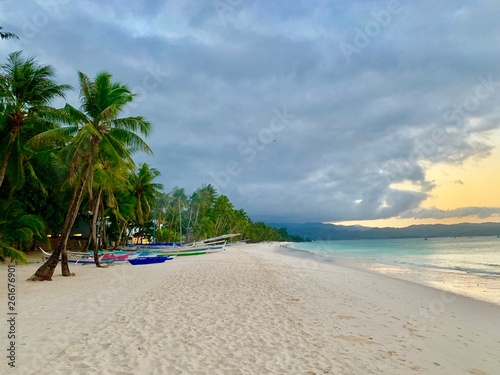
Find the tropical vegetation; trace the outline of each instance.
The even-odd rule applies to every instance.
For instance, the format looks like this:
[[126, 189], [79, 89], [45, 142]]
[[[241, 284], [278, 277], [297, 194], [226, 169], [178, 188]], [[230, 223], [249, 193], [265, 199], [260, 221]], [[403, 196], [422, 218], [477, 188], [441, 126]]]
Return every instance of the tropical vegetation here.
[[32, 276], [31, 280], [50, 280], [60, 258], [64, 277], [72, 275], [68, 266], [67, 244], [76, 223], [86, 223], [90, 229], [84, 247], [97, 253], [98, 249], [123, 246], [131, 242], [189, 242], [230, 233], [240, 233], [240, 238], [251, 242], [287, 240], [300, 240], [289, 235], [284, 228], [274, 229], [261, 222], [253, 222], [244, 210], [235, 208], [227, 197], [219, 194], [211, 184], [205, 184], [190, 194], [178, 186], [166, 194], [158, 180], [161, 172], [147, 164], [136, 165], [133, 157], [138, 152], [153, 153], [144, 139], [151, 133], [151, 123], [141, 116], [123, 116], [126, 108], [136, 98], [128, 86], [115, 80], [109, 72], [102, 72], [91, 78], [82, 72], [78, 72], [80, 98], [78, 107], [68, 103], [59, 109], [52, 106], [55, 100], [64, 100], [72, 86], [57, 83], [54, 68], [38, 63], [35, 57], [26, 57], [19, 51], [10, 54], [0, 69], [0, 259], [27, 263], [26, 253], [34, 250], [40, 245], [49, 246], [48, 237], [57, 238], [50, 258]]

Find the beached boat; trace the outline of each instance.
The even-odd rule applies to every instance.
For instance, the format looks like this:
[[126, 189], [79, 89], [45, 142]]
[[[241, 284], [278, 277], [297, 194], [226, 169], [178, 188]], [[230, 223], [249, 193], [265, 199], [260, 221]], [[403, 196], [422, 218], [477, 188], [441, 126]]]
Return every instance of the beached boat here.
[[126, 246], [121, 247], [117, 250], [116, 250], [117, 252], [122, 251], [136, 251], [137, 249], [137, 245], [128, 245]]
[[216, 252], [224, 250], [225, 246], [225, 241], [222, 243], [206, 244], [188, 245], [180, 247], [175, 247], [167, 250], [163, 249], [164, 250], [157, 255], [159, 256], [182, 256], [199, 255]]
[[239, 234], [227, 234], [217, 237], [211, 238], [181, 246], [163, 246], [159, 248], [160, 252], [157, 256], [184, 256], [199, 255], [213, 253], [225, 250], [227, 243], [227, 239], [241, 235]]
[[181, 243], [173, 242], [164, 242], [160, 243], [156, 243], [146, 244], [137, 245], [136, 248], [137, 251], [154, 251], [158, 250], [169, 249], [175, 247], [181, 247], [182, 245]]
[[[119, 251], [115, 252], [105, 252], [107, 253], [99, 252], [99, 262], [105, 264], [117, 262], [125, 262], [129, 256], [135, 253], [131, 251]], [[93, 252], [79, 252], [67, 251], [68, 257], [68, 262], [78, 264], [90, 264], [95, 263], [94, 259]], [[40, 248], [44, 256], [44, 260], [47, 260], [52, 254], [47, 252]]]
[[172, 260], [173, 258], [174, 257], [162, 256], [158, 256], [155, 255], [151, 256], [135, 256], [137, 257], [132, 256], [127, 259], [130, 264], [135, 265], [143, 265], [150, 264], [163, 263], [168, 260]]
[[128, 257], [135, 253], [133, 252], [126, 252], [124, 253], [119, 254], [111, 253], [104, 253], [100, 261], [109, 262], [122, 262], [126, 261]]
[[[67, 251], [68, 257], [68, 262], [71, 263], [83, 265], [88, 264], [94, 264], [95, 262], [93, 255], [89, 253], [81, 252], [75, 252]], [[43, 259], [46, 261], [52, 254], [45, 251], [40, 247], [39, 248], [43, 254]], [[103, 260], [104, 254], [100, 254], [99, 257], [99, 261], [103, 263], [108, 263], [113, 261], [107, 260]]]
[[157, 254], [158, 257], [180, 256], [188, 256], [201, 255], [206, 254], [206, 251], [198, 250], [183, 250], [185, 251], [181, 251], [165, 252]]

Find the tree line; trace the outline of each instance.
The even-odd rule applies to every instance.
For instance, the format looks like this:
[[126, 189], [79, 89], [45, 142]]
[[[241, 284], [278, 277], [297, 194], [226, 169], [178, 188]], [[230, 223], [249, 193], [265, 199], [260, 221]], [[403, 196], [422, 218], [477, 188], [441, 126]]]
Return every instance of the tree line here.
[[111, 246], [124, 246], [134, 236], [144, 240], [160, 242], [188, 242], [229, 233], [241, 233], [241, 238], [252, 242], [302, 240], [288, 234], [284, 228], [274, 229], [260, 222], [253, 222], [243, 209], [235, 209], [227, 197], [219, 194], [212, 185], [204, 185], [189, 195], [181, 188], [176, 187], [170, 193], [164, 193], [162, 184], [156, 182], [161, 172], [147, 164], [136, 165], [132, 156], [138, 152], [153, 153], [144, 139], [150, 134], [152, 124], [142, 116], [123, 117], [124, 110], [136, 97], [126, 84], [115, 81], [109, 72], [100, 72], [92, 79], [82, 72], [77, 72], [79, 81], [79, 106], [67, 103], [60, 109], [50, 105], [55, 99], [63, 99], [73, 87], [56, 82], [54, 67], [38, 63], [34, 57], [25, 57], [20, 50], [10, 54], [0, 68], [0, 260], [10, 259], [20, 262], [27, 262], [26, 251], [35, 249], [37, 243], [46, 243], [48, 235], [56, 236], [58, 240], [50, 258], [32, 276], [31, 280], [50, 280], [60, 258], [64, 277], [72, 275], [68, 266], [67, 243], [76, 220], [88, 222], [90, 233], [86, 248], [94, 251], [97, 259], [97, 250]]

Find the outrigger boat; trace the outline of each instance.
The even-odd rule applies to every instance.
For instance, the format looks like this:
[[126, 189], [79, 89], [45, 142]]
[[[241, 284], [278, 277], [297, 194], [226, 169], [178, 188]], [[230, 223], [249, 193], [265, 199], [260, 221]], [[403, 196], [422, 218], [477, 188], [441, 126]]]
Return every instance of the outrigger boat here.
[[172, 260], [174, 257], [163, 256], [151, 255], [146, 255], [144, 256], [138, 255], [136, 256], [131, 256], [127, 259], [130, 264], [135, 265], [141, 265], [150, 264], [163, 263], [168, 260]]
[[[89, 252], [79, 252], [67, 251], [68, 257], [68, 262], [78, 264], [95, 264], [93, 253]], [[129, 256], [133, 254], [133, 252], [127, 252], [118, 254], [112, 253], [99, 253], [99, 263], [107, 263], [122, 262], [126, 261]], [[41, 250], [44, 256], [44, 260], [47, 260], [52, 254], [45, 251], [40, 247], [40, 251]]]
[[131, 252], [126, 252], [121, 254], [109, 253], [104, 253], [102, 258], [100, 258], [100, 261], [109, 262], [125, 262], [128, 258], [130, 256], [136, 252], [129, 251]]
[[[83, 252], [75, 252], [67, 251], [68, 257], [68, 262], [82, 265], [87, 264], [95, 264], [94, 256], [89, 253]], [[45, 251], [40, 247], [43, 254], [43, 259], [46, 261], [52, 254]], [[99, 254], [99, 261], [103, 263], [109, 263], [113, 261], [103, 259], [104, 254]]]
[[178, 247], [174, 246], [168, 249], [166, 252], [164, 247], [158, 256], [182, 256], [199, 255], [212, 253], [221, 251], [225, 250], [227, 243], [227, 239], [233, 237], [241, 235], [239, 234], [227, 234], [220, 236], [216, 237], [197, 242], [191, 244]]
[[179, 251], [167, 252], [163, 252], [156, 255], [159, 257], [179, 256], [187, 256], [202, 255], [207, 253], [206, 251], [198, 250], [200, 251], [194, 250], [181, 250]]

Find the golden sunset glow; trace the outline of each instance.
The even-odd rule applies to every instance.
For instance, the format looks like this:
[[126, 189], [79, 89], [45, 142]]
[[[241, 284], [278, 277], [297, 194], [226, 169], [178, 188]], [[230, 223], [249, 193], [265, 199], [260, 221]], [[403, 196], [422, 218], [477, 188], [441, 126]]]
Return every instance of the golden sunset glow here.
[[[429, 168], [426, 173], [427, 179], [434, 182], [436, 186], [427, 199], [422, 203], [421, 208], [430, 208], [435, 207], [442, 210], [451, 210], [466, 207], [500, 207], [500, 161], [500, 132], [496, 131], [489, 139], [490, 143], [495, 145], [491, 155], [482, 159], [472, 159], [459, 166], [450, 165], [442, 163], [436, 164]], [[427, 224], [453, 224], [467, 222], [471, 223], [492, 222], [500, 222], [500, 216], [493, 216], [486, 218], [479, 218], [475, 216], [469, 216], [445, 219], [400, 219], [396, 218], [375, 220], [335, 222], [340, 225], [361, 225], [369, 227], [405, 227], [410, 225]], [[391, 184], [391, 188], [415, 191], [420, 191], [420, 187], [410, 183]]]
[[428, 171], [428, 178], [434, 180], [437, 185], [435, 190], [431, 196], [424, 202], [423, 207], [430, 207], [434, 206], [444, 209], [451, 209], [468, 206], [487, 207], [500, 207], [500, 174], [497, 172], [500, 166], [500, 151], [497, 147], [489, 158], [479, 161], [471, 161], [460, 167], [452, 167], [440, 164], [435, 166]]

